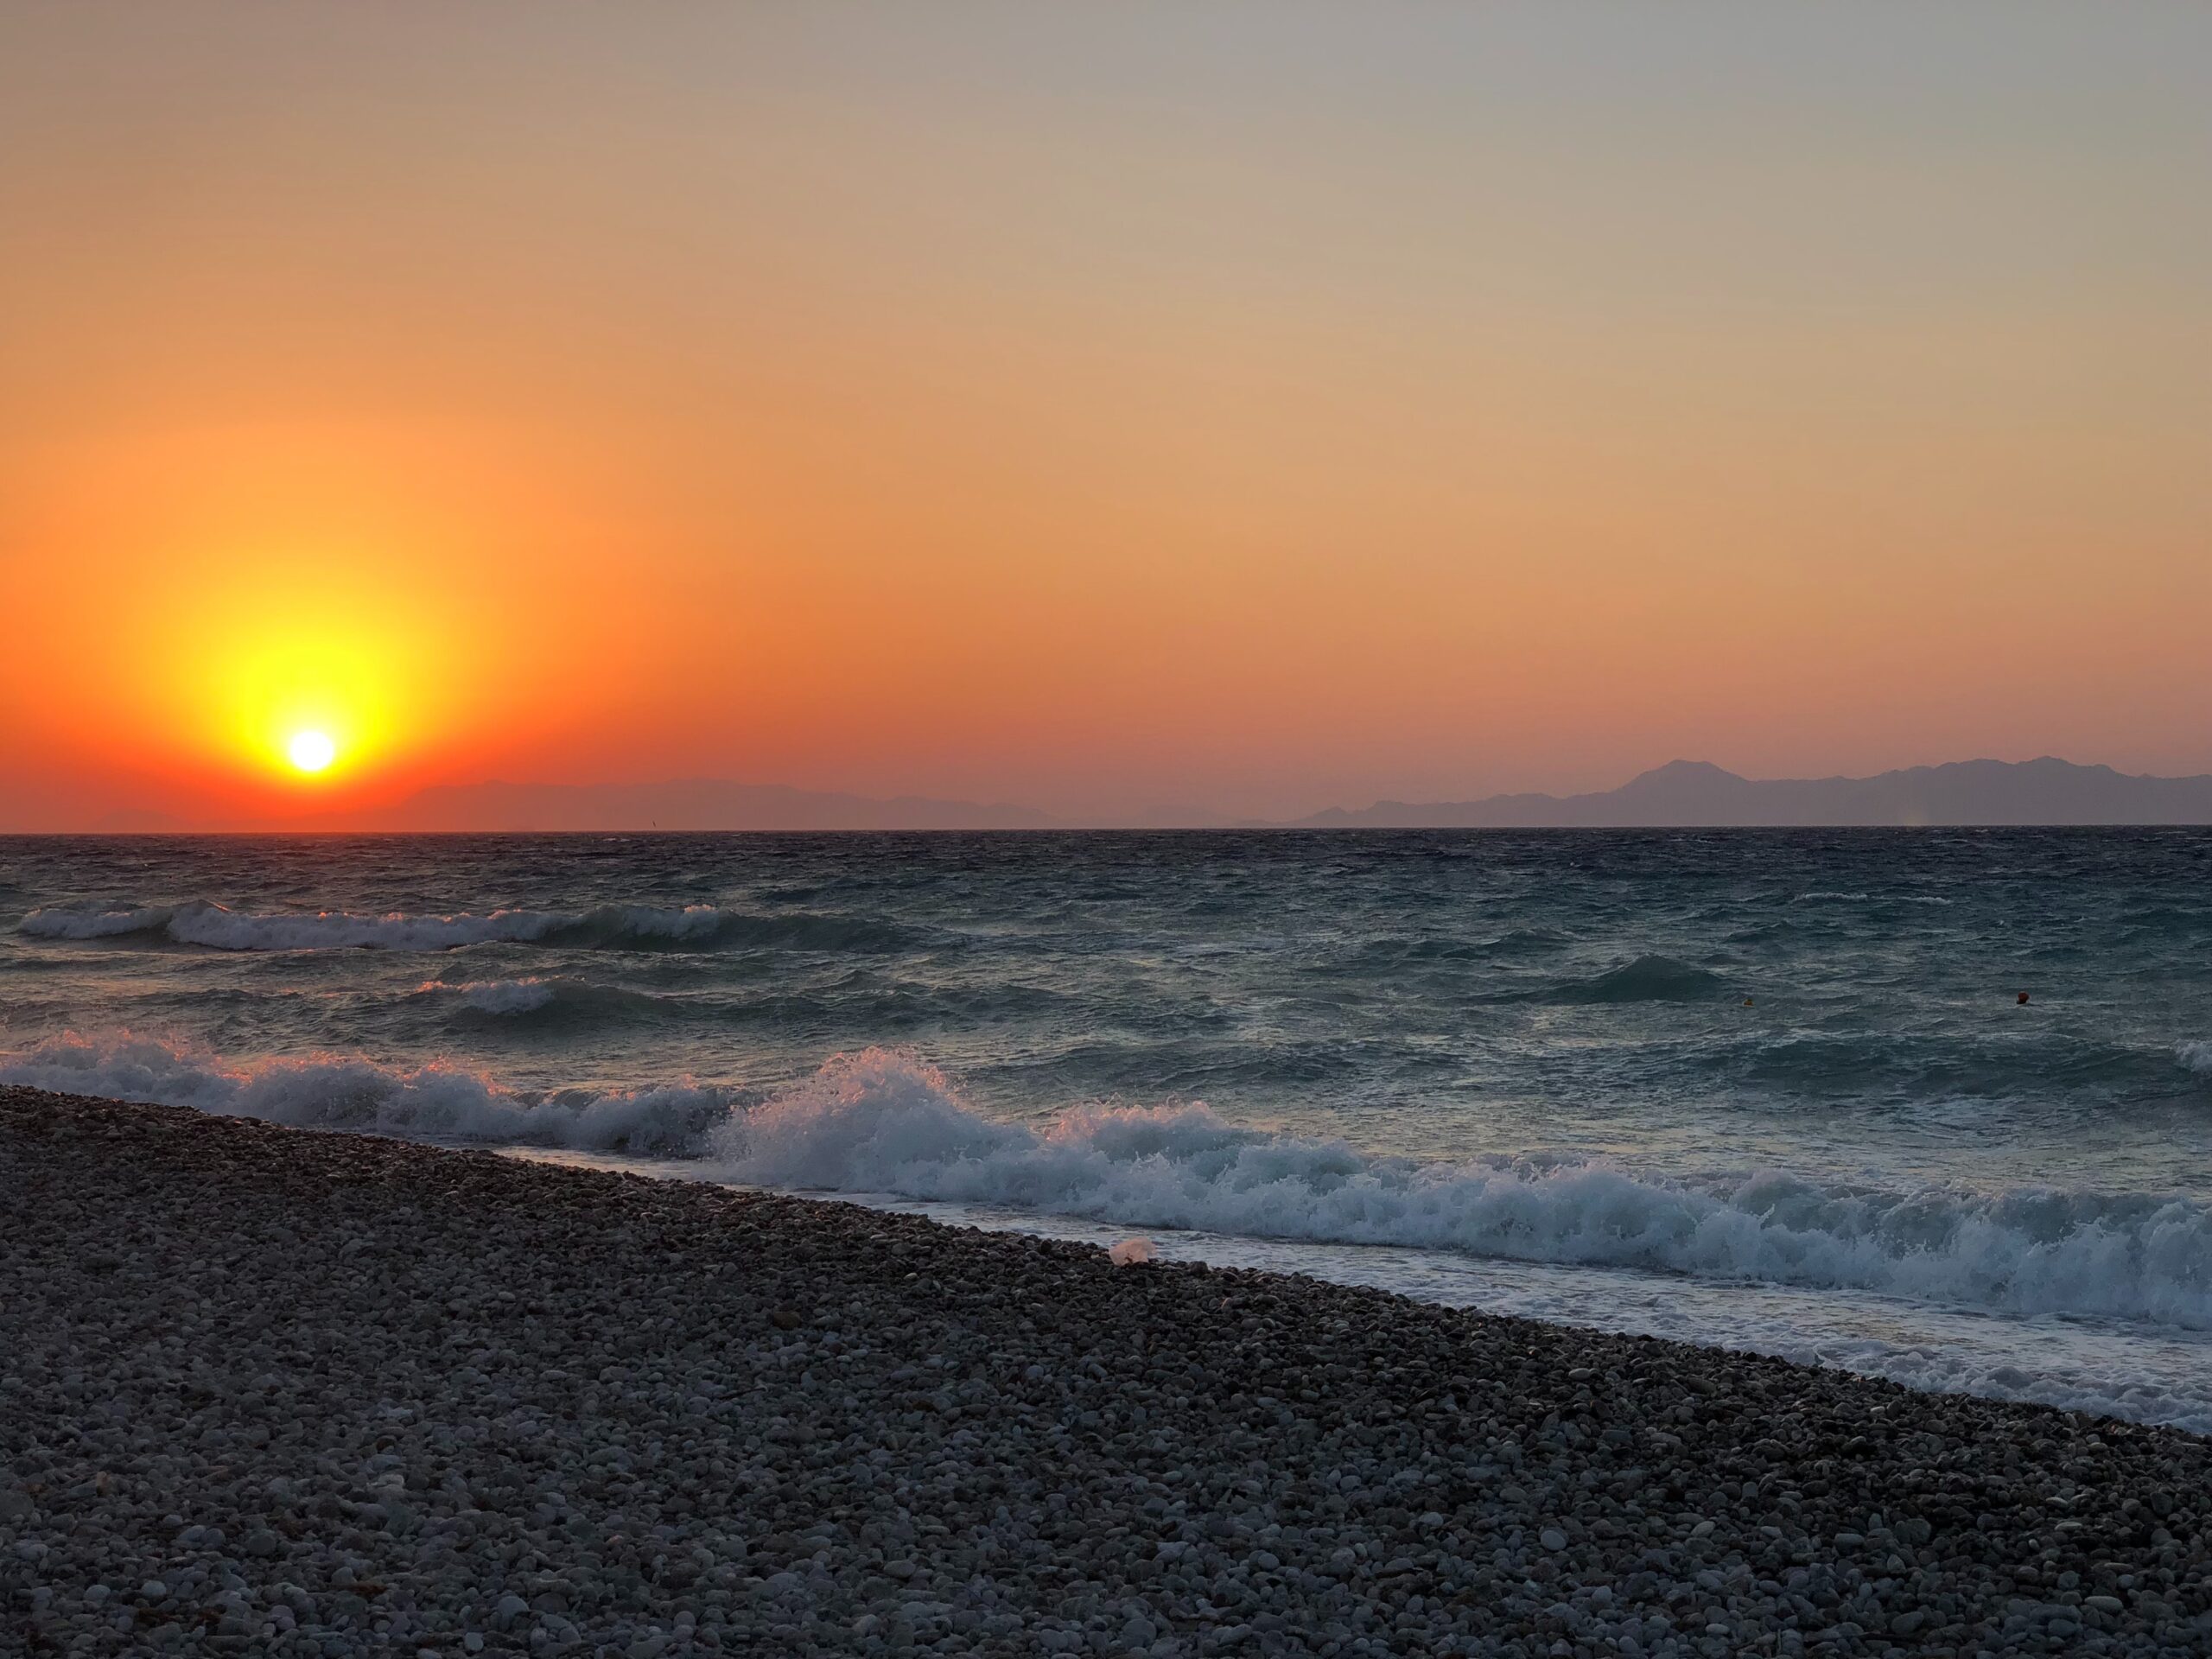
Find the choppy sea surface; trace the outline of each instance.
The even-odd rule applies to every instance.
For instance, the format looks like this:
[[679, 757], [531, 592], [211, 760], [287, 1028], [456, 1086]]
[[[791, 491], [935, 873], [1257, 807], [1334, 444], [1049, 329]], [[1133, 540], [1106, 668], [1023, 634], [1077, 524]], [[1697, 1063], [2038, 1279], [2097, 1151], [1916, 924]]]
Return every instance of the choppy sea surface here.
[[0, 838], [0, 1080], [864, 1199], [966, 1222], [1109, 1241], [1142, 1232], [1161, 1252], [1298, 1271], [1546, 1319], [1782, 1354], [1937, 1387], [2212, 1429], [2212, 831], [2049, 830]]

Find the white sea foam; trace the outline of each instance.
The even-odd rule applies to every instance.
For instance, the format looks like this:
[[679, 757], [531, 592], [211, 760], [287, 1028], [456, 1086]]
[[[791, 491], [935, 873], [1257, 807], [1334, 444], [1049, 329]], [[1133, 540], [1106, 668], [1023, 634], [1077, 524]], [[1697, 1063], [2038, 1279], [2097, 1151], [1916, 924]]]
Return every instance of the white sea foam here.
[[689, 1155], [730, 1111], [734, 1090], [689, 1082], [634, 1090], [569, 1090], [541, 1096], [510, 1091], [471, 1071], [439, 1064], [396, 1069], [338, 1057], [268, 1061], [256, 1066], [232, 1066], [188, 1046], [125, 1032], [99, 1039], [67, 1035], [0, 1057], [0, 1082], [118, 1099], [184, 1106], [307, 1128], [345, 1129], [411, 1138], [663, 1155]]
[[155, 931], [165, 928], [175, 912], [171, 907], [147, 907], [99, 912], [65, 908], [45, 908], [31, 910], [18, 924], [18, 931], [28, 937], [63, 939], [91, 939]]
[[2177, 1058], [2184, 1068], [2202, 1077], [2212, 1079], [2212, 1041], [2194, 1040], [2180, 1043], [2176, 1049]]
[[417, 995], [448, 994], [458, 997], [467, 1007], [492, 1014], [514, 1014], [532, 1013], [550, 1006], [555, 1001], [561, 982], [537, 976], [512, 980], [480, 981], [454, 983], [438, 980], [428, 981], [417, 988]]
[[1531, 1262], [1663, 1271], [1700, 1281], [1863, 1292], [2012, 1315], [2094, 1315], [2212, 1332], [2212, 1211], [2180, 1197], [2044, 1189], [1891, 1191], [1768, 1173], [1691, 1183], [1586, 1160], [1436, 1165], [1368, 1155], [1342, 1143], [1231, 1125], [1203, 1105], [1074, 1107], [1041, 1122], [1012, 1122], [976, 1110], [930, 1065], [879, 1049], [832, 1058], [812, 1077], [744, 1109], [736, 1090], [692, 1083], [630, 1091], [527, 1096], [443, 1065], [402, 1071], [333, 1057], [232, 1067], [191, 1049], [130, 1035], [65, 1038], [0, 1058], [0, 1081], [246, 1115], [289, 1123], [441, 1139], [703, 1159], [723, 1179], [785, 1189], [886, 1194], [1153, 1228], [1336, 1244], [1398, 1246]]
[[[2050, 1316], [2022, 1320], [1865, 1293], [1692, 1280], [1632, 1270], [1481, 1258], [1445, 1250], [1346, 1245], [1177, 1231], [1150, 1241], [1157, 1258], [1298, 1274], [1521, 1318], [1782, 1357], [1797, 1363], [1881, 1376], [1916, 1389], [2035, 1403], [2212, 1433], [2212, 1334], [2132, 1322]], [[869, 1197], [863, 1201], [953, 1224], [1039, 1233], [1111, 1248], [1122, 1236], [1110, 1224], [982, 1206]]]
[[1701, 1185], [1659, 1179], [1595, 1162], [1444, 1166], [1365, 1156], [1345, 1145], [1231, 1126], [1204, 1106], [1074, 1108], [1040, 1125], [989, 1118], [966, 1105], [938, 1072], [906, 1055], [872, 1051], [832, 1060], [814, 1077], [730, 1120], [715, 1132], [714, 1153], [732, 1179], [788, 1188], [874, 1192], [1243, 1236], [1437, 1249], [1524, 1261], [1656, 1269], [1706, 1279], [1853, 1289], [2017, 1314], [2089, 1313], [2212, 1330], [2212, 1213], [2185, 1198], [2046, 1190], [1890, 1192], [1815, 1183], [1776, 1172]]

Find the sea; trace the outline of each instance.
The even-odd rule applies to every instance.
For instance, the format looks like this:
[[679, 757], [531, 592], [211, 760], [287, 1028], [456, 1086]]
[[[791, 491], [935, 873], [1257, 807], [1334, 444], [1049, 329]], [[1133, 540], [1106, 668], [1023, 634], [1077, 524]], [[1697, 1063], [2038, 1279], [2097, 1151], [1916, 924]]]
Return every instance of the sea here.
[[2212, 832], [2191, 830], [1454, 831], [36, 838], [0, 839], [0, 1081], [857, 1201], [938, 1217], [1312, 1275], [1536, 1319], [1778, 1355], [1906, 1382], [2212, 1432]]

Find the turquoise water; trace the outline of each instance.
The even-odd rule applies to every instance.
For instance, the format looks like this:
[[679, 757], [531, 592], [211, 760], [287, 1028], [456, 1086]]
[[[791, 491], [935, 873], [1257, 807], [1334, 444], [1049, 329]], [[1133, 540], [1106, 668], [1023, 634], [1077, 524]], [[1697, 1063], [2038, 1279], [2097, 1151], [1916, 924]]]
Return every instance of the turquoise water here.
[[933, 1206], [997, 1224], [1153, 1232], [1163, 1243], [1550, 1316], [1771, 1349], [1927, 1382], [2212, 1424], [2212, 834], [2088, 830], [50, 839], [0, 841], [0, 1077], [275, 1118], [663, 1165], [714, 1178]]

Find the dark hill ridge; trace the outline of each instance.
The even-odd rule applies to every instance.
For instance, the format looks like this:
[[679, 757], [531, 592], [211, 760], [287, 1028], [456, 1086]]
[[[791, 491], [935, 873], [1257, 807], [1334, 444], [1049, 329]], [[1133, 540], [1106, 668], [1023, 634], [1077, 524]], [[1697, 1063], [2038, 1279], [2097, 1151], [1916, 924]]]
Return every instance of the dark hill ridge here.
[[[2212, 825], [2212, 776], [2142, 777], [2047, 757], [2019, 764], [1983, 760], [1893, 771], [1863, 779], [1751, 780], [1707, 762], [1678, 760], [1647, 772], [1614, 790], [1566, 797], [1523, 792], [1459, 802], [1379, 801], [1364, 809], [1332, 808], [1289, 823], [1230, 822], [1192, 809], [1103, 822], [1129, 828], [1775, 827], [1996, 825]], [[1062, 819], [1023, 805], [901, 796], [889, 798], [700, 778], [640, 784], [527, 785], [497, 781], [427, 788], [391, 806], [286, 823], [281, 828], [376, 832], [989, 830], [1100, 828], [1098, 818]], [[182, 817], [149, 810], [117, 811], [86, 827], [94, 833], [168, 834], [281, 826]], [[0, 820], [0, 833], [22, 833], [31, 826]]]
[[1408, 827], [1844, 827], [1847, 826], [2212, 824], [2212, 776], [2164, 778], [2124, 774], [2105, 766], [2083, 766], [2046, 757], [2019, 764], [1983, 760], [1892, 771], [1864, 779], [1751, 780], [1705, 762], [1679, 760], [1648, 772], [1612, 791], [1563, 797], [1539, 794], [1502, 795], [1473, 801], [1423, 804], [1383, 801], [1364, 810], [1332, 809], [1297, 822], [1299, 828]]

